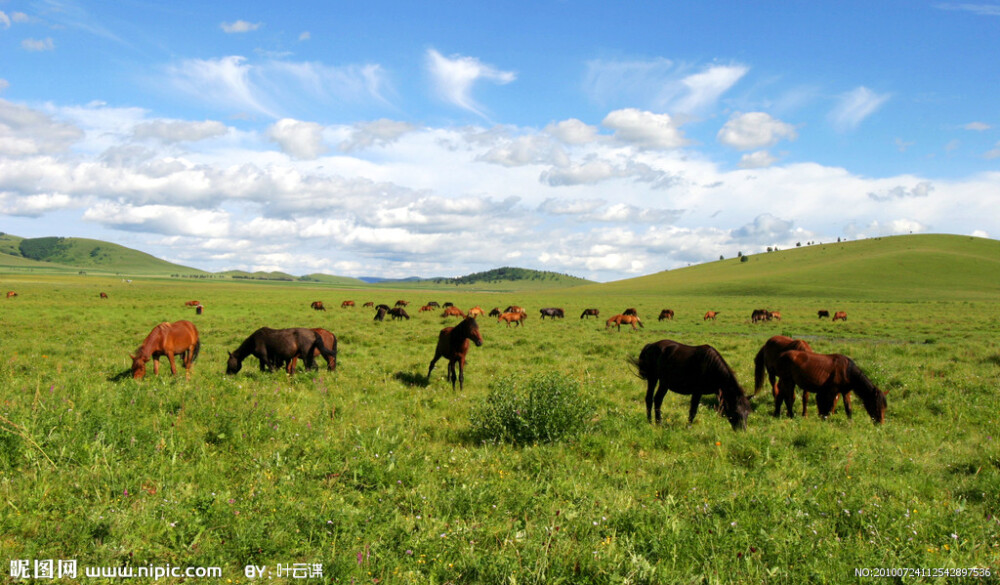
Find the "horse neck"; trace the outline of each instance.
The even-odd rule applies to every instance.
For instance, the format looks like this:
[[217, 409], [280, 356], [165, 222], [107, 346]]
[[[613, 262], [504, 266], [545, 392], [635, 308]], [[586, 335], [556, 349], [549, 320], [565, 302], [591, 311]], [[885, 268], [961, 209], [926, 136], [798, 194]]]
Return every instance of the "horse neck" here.
[[451, 335], [453, 341], [458, 342], [467, 339], [474, 339], [475, 337], [472, 332], [474, 328], [478, 329], [474, 320], [470, 322], [470, 320], [466, 319], [452, 330]]

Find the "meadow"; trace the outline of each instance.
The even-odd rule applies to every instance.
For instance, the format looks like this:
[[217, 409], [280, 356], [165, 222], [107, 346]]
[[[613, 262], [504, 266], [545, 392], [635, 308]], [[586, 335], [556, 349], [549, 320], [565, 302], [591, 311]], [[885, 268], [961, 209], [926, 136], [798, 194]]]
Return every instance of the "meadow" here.
[[[1000, 413], [996, 399], [1000, 383], [1000, 306], [979, 294], [831, 295], [713, 294], [637, 284], [522, 291], [363, 288], [142, 279], [17, 274], [0, 277], [3, 289], [19, 291], [0, 308], [0, 575], [14, 559], [76, 559], [80, 566], [221, 566], [225, 583], [247, 583], [245, 565], [264, 567], [322, 565], [322, 583], [677, 583], [996, 582], [1000, 563]], [[810, 415], [773, 419], [770, 391], [755, 395], [747, 432], [734, 432], [706, 397], [694, 424], [687, 425], [687, 397], [667, 394], [662, 427], [646, 423], [643, 385], [626, 361], [647, 343], [664, 338], [717, 347], [752, 394], [754, 354], [774, 334], [806, 338], [817, 352], [849, 354], [888, 396], [886, 424], [874, 426], [857, 401], [852, 421], [840, 408], [827, 421]], [[575, 431], [557, 441], [518, 444], [477, 434], [474, 419], [490, 402], [540, 383], [570, 389], [587, 415]], [[325, 327], [339, 336], [337, 372], [261, 373], [252, 357], [237, 376], [224, 376], [227, 352], [264, 325]], [[530, 316], [520, 329], [480, 318], [484, 344], [469, 353], [464, 392], [452, 391], [443, 362], [425, 379], [439, 329], [456, 322], [415, 308], [430, 300], [487, 309], [519, 303]], [[131, 364], [128, 357], [157, 323], [193, 320], [204, 343], [190, 379], [170, 376], [166, 365], [140, 382], [117, 376]], [[361, 302], [391, 303], [409, 299], [411, 320], [376, 322]], [[638, 332], [606, 330], [603, 319], [632, 305], [646, 324]], [[902, 578], [858, 578], [854, 569], [897, 570], [921, 570]], [[750, 311], [761, 306], [782, 312], [781, 322], [749, 324]], [[846, 324], [817, 319], [816, 309], [847, 310]], [[941, 570], [990, 569], [992, 577], [941, 576]], [[539, 320], [539, 307], [564, 307], [565, 320]], [[207, 307], [200, 317], [182, 303], [197, 298]], [[601, 321], [578, 318], [588, 306], [601, 309]], [[656, 321], [660, 308], [675, 309], [675, 321]], [[716, 322], [701, 321], [707, 309], [721, 311]], [[312, 300], [324, 300], [326, 313], [309, 309]], [[338, 308], [345, 298], [357, 301], [355, 310]]]

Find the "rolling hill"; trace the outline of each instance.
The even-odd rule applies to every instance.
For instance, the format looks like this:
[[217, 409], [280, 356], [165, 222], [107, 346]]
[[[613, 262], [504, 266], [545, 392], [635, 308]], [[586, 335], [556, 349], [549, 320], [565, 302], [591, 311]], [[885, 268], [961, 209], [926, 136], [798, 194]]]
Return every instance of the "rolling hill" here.
[[948, 235], [905, 235], [838, 243], [820, 244], [750, 256], [723, 260], [585, 288], [592, 291], [642, 293], [669, 295], [711, 295], [764, 297], [785, 296], [878, 300], [885, 299], [918, 301], [933, 298], [980, 300], [1000, 298], [1000, 241], [966, 236]]
[[74, 273], [79, 272], [158, 276], [180, 275], [189, 276], [203, 276], [211, 273], [165, 261], [143, 252], [108, 242], [82, 238], [63, 238], [59, 237], [25, 238], [4, 234], [0, 238], [0, 268]]

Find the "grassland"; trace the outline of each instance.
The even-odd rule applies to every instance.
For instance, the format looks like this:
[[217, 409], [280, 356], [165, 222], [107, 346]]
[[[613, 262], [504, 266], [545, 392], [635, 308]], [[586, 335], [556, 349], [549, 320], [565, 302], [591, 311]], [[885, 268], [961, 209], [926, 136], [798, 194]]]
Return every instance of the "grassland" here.
[[[508, 292], [435, 289], [333, 288], [320, 285], [135, 279], [20, 274], [0, 275], [0, 288], [20, 293], [0, 305], [0, 574], [14, 559], [77, 559], [81, 566], [222, 566], [225, 582], [246, 583], [244, 565], [267, 566], [273, 577], [279, 563], [322, 563], [323, 583], [857, 583], [854, 568], [990, 568], [992, 579], [915, 577], [889, 582], [995, 582], [1000, 565], [1000, 415], [996, 400], [1000, 379], [998, 281], [991, 241], [966, 249], [947, 237], [941, 245], [925, 242], [930, 260], [895, 241], [883, 241], [899, 251], [862, 250], [882, 271], [857, 258], [860, 286], [838, 288], [763, 264], [797, 264], [804, 275], [824, 274], [813, 255], [839, 256], [835, 244], [754, 257], [734, 269], [756, 268], [745, 288], [717, 274], [729, 261], [600, 286]], [[646, 343], [664, 338], [715, 345], [751, 390], [753, 356], [767, 337], [778, 333], [807, 338], [817, 351], [850, 354], [888, 395], [887, 424], [875, 427], [859, 408], [849, 421], [841, 409], [825, 422], [814, 416], [774, 419], [768, 393], [757, 394], [747, 432], [734, 433], [706, 399], [694, 424], [686, 425], [687, 399], [668, 394], [662, 428], [646, 424], [642, 385], [625, 361]], [[579, 434], [563, 441], [522, 446], [475, 439], [470, 417], [493, 389], [525, 386], [549, 373], [577, 387], [591, 413]], [[452, 392], [440, 363], [429, 382], [424, 378], [439, 328], [452, 323], [427, 312], [401, 322], [374, 322], [361, 301], [393, 302], [398, 298], [489, 308], [515, 303], [530, 308], [526, 326], [509, 329], [488, 318], [481, 323], [485, 344], [470, 351], [464, 392]], [[325, 327], [339, 335], [337, 372], [258, 373], [252, 358], [238, 376], [223, 375], [226, 354], [260, 325]], [[131, 353], [156, 323], [185, 318], [196, 322], [204, 343], [191, 380], [165, 375], [115, 381]], [[605, 330], [603, 322], [578, 319], [583, 308], [596, 307], [606, 316], [635, 305], [647, 326], [637, 332]], [[906, 257], [921, 267], [976, 269], [927, 275], [928, 287], [913, 287]], [[748, 314], [759, 306], [782, 311], [783, 321], [751, 326]], [[848, 311], [846, 324], [816, 319], [820, 308]], [[540, 321], [537, 309], [562, 305], [568, 318]], [[653, 317], [666, 306], [676, 310], [677, 320], [658, 322]], [[183, 301], [201, 299], [207, 312], [196, 317]], [[707, 309], [722, 311], [716, 323], [700, 320]], [[336, 309], [345, 298], [358, 301], [358, 309]], [[312, 300], [324, 300], [330, 311], [311, 311]]]

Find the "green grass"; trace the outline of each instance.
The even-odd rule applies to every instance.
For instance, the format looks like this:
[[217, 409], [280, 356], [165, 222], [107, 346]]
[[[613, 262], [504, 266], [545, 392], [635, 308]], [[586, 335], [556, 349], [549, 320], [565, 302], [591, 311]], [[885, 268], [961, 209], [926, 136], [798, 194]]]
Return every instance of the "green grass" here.
[[[666, 289], [621, 286], [509, 292], [382, 288], [334, 289], [322, 285], [138, 279], [128, 286], [115, 278], [5, 274], [4, 286], [21, 294], [0, 304], [0, 573], [7, 574], [7, 559], [77, 559], [81, 566], [219, 566], [233, 583], [246, 583], [243, 566], [322, 562], [325, 583], [855, 583], [854, 567], [988, 567], [1000, 571], [1000, 413], [995, 406], [1000, 377], [1000, 311], [993, 297], [970, 290], [873, 295], [861, 288], [851, 296], [703, 295]], [[859, 407], [850, 422], [840, 408], [827, 422], [815, 416], [772, 419], [770, 395], [758, 394], [747, 432], [734, 432], [706, 399], [693, 425], [687, 426], [687, 398], [670, 393], [664, 401], [664, 426], [646, 424], [642, 384], [625, 361], [646, 343], [664, 338], [716, 346], [749, 390], [754, 355], [765, 339], [778, 333], [807, 338], [816, 351], [846, 353], [889, 395], [886, 425], [874, 426]], [[476, 436], [474, 416], [498, 389], [512, 396], [548, 376], [579, 392], [588, 414], [577, 431], [544, 443], [515, 444]], [[470, 350], [463, 392], [452, 392], [440, 363], [429, 381], [424, 379], [440, 328], [455, 323], [428, 312], [400, 322], [373, 322], [362, 301], [393, 302], [453, 301], [461, 307], [521, 305], [530, 309], [526, 326], [510, 329], [485, 317], [480, 324], [485, 343]], [[322, 326], [339, 335], [338, 372], [259, 373], [252, 357], [238, 376], [224, 376], [226, 355], [257, 327]], [[204, 341], [192, 378], [150, 375], [143, 382], [109, 380], [129, 366], [128, 356], [158, 322], [194, 320]], [[633, 305], [646, 322], [639, 332], [605, 330], [604, 322], [577, 318], [584, 307], [598, 307], [604, 318]], [[747, 317], [758, 305], [782, 310], [783, 321], [751, 326]], [[816, 308], [848, 310], [850, 321], [836, 324], [816, 318]], [[562, 305], [568, 318], [540, 321], [537, 309]], [[655, 315], [665, 306], [676, 310], [676, 321], [656, 322]], [[991, 286], [988, 276], [956, 274], [955, 279]], [[182, 303], [197, 297], [207, 309], [200, 317]], [[715, 323], [700, 320], [708, 308], [723, 311]], [[960, 579], [926, 578], [892, 582], [970, 582]], [[308, 309], [314, 299], [331, 307], [324, 313]], [[360, 305], [354, 310], [336, 308], [348, 297]]]

